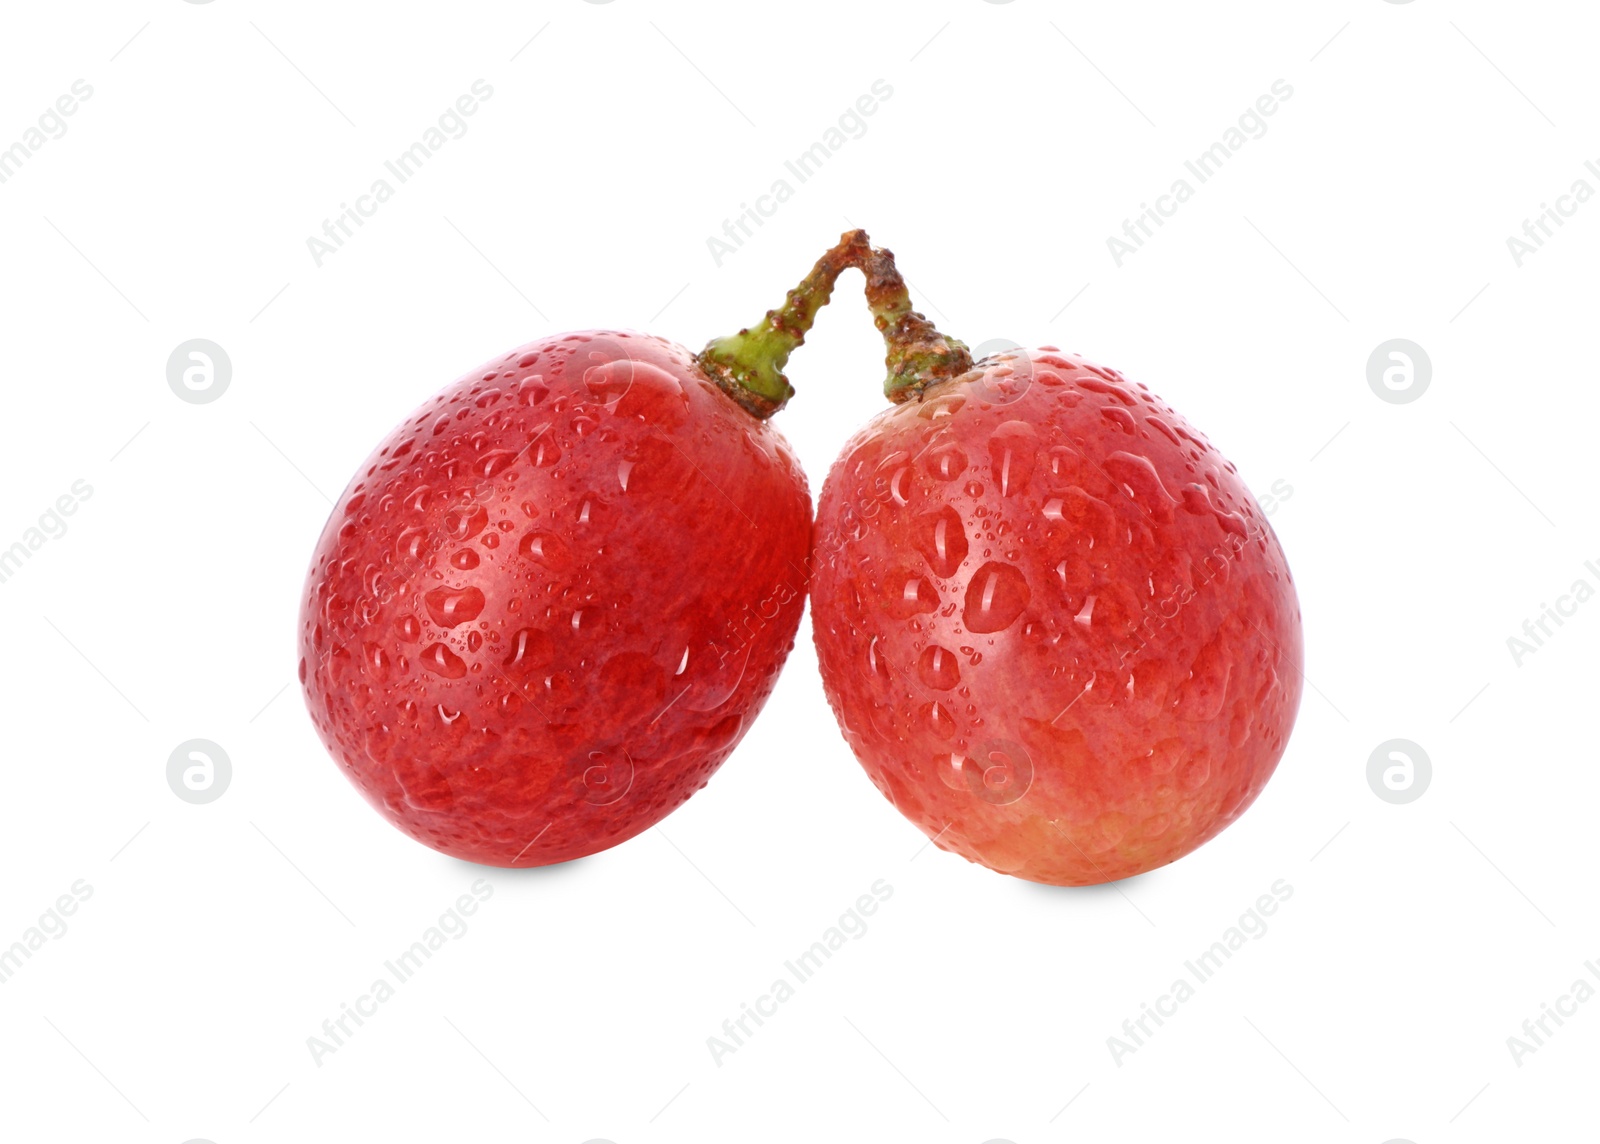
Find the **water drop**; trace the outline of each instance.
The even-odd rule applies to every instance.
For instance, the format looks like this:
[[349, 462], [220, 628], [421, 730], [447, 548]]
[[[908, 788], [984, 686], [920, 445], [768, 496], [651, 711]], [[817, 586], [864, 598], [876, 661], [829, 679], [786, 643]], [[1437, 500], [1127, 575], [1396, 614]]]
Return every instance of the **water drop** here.
[[933, 761], [934, 770], [945, 787], [956, 790], [967, 790], [967, 784], [963, 772], [965, 757], [959, 753], [937, 754]]
[[475, 587], [468, 587], [460, 590], [436, 589], [424, 595], [424, 602], [431, 619], [440, 626], [447, 629], [462, 623], [469, 622], [477, 617], [485, 605], [485, 597], [482, 591]]
[[516, 458], [517, 454], [509, 450], [496, 450], [482, 456], [478, 461], [476, 466], [478, 474], [485, 478], [490, 478], [510, 467]]
[[553, 440], [546, 437], [542, 437], [531, 446], [529, 450], [532, 463], [537, 467], [548, 467], [554, 465], [561, 458], [561, 452]]
[[416, 528], [403, 531], [397, 539], [397, 551], [402, 560], [419, 564], [423, 562], [430, 553], [427, 541], [427, 534], [424, 529]]
[[889, 677], [889, 669], [884, 651], [880, 648], [881, 638], [874, 636], [868, 644], [867, 656], [869, 671], [881, 681], [887, 681]]
[[937, 645], [929, 645], [921, 654], [918, 664], [919, 676], [925, 685], [936, 690], [947, 690], [955, 686], [960, 677], [959, 667], [956, 656], [947, 650]]
[[1026, 579], [1019, 570], [1008, 564], [991, 562], [982, 566], [972, 578], [966, 592], [963, 611], [963, 621], [968, 630], [980, 634], [1002, 631], [1013, 623], [1027, 606], [1031, 595]]
[[[965, 403], [965, 398], [961, 396], [953, 396], [937, 400], [921, 402], [917, 407], [917, 414], [919, 418], [930, 420], [951, 417], [959, 411]], [[908, 405], [904, 408], [912, 408]]]
[[1136, 424], [1131, 414], [1119, 406], [1106, 406], [1100, 410], [1102, 417], [1108, 422], [1127, 434], [1132, 435], [1136, 429]]
[[524, 535], [519, 545], [519, 551], [522, 556], [557, 571], [565, 569], [570, 563], [570, 551], [567, 545], [558, 537], [545, 533], [535, 532]]
[[1047, 520], [1068, 524], [1087, 536], [1092, 545], [1109, 543], [1115, 533], [1115, 516], [1110, 506], [1076, 487], [1063, 490], [1063, 495], [1047, 500], [1042, 511]]
[[452, 540], [458, 542], [470, 539], [483, 529], [488, 523], [488, 514], [486, 509], [479, 504], [452, 507], [445, 515], [442, 524], [446, 535]]
[[607, 404], [617, 416], [635, 417], [671, 428], [679, 426], [687, 418], [688, 398], [679, 381], [671, 374], [651, 363], [633, 360], [617, 360], [585, 370], [583, 379], [590, 392]]
[[1037, 434], [1033, 427], [1025, 422], [1013, 420], [1003, 424], [996, 429], [989, 442], [992, 476], [999, 486], [1001, 496], [1005, 497], [1027, 487], [1033, 472], [1037, 449]]
[[1165, 486], [1150, 460], [1146, 457], [1123, 452], [1113, 452], [1102, 462], [1105, 472], [1124, 487], [1138, 506], [1153, 520], [1163, 524], [1173, 519], [1173, 506], [1177, 503]]
[[959, 514], [949, 505], [919, 518], [913, 536], [914, 543], [936, 575], [947, 578], [954, 575], [968, 555], [968, 543]]
[[937, 609], [939, 601], [938, 594], [926, 579], [914, 573], [902, 572], [890, 577], [886, 585], [888, 598], [886, 602], [887, 609], [894, 618], [907, 619], [916, 615], [931, 612]]
[[965, 453], [958, 447], [952, 445], [941, 448], [929, 455], [924, 463], [929, 473], [940, 480], [954, 480], [966, 469], [968, 462]]
[[525, 677], [534, 671], [549, 664], [554, 656], [554, 643], [544, 631], [531, 628], [520, 629], [511, 639], [509, 652], [503, 661], [503, 667], [510, 673], [518, 677]]
[[388, 653], [380, 646], [369, 642], [363, 646], [363, 657], [369, 670], [378, 681], [383, 682], [388, 680], [391, 668], [391, 662]]
[[911, 470], [909, 466], [904, 466], [895, 471], [889, 482], [890, 493], [896, 503], [903, 506], [909, 503], [911, 493], [910, 486]]
[[466, 666], [463, 660], [442, 643], [435, 643], [425, 650], [420, 658], [422, 665], [430, 671], [449, 679], [460, 679], [466, 675]]
[[425, 511], [431, 499], [432, 491], [428, 485], [421, 485], [414, 489], [404, 500], [404, 507], [413, 512], [418, 513]]

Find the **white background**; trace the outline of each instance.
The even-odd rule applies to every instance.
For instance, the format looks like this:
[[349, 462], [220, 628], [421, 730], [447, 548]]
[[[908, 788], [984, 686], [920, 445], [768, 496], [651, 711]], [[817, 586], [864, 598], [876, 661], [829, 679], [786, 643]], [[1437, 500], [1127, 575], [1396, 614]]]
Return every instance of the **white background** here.
[[[1592, 503], [1600, 203], [1588, 203], [1519, 268], [1505, 240], [1600, 161], [1595, 15], [1588, 5], [1366, 2], [1115, 5], [956, 2], [319, 4], [132, 2], [9, 5], [0, 25], [0, 148], [12, 144], [80, 77], [94, 95], [0, 190], [6, 371], [0, 548], [81, 479], [94, 493], [1, 589], [8, 775], [0, 805], [0, 945], [15, 941], [79, 878], [94, 895], [0, 990], [0, 1132], [14, 1140], [238, 1141], [473, 1138], [562, 1142], [1130, 1140], [1475, 1141], [1591, 1138], [1600, 1001], [1588, 1002], [1519, 1066], [1506, 1041], [1600, 959], [1593, 844], [1597, 603], [1584, 606], [1518, 667], [1505, 642], [1600, 560]], [[640, 327], [695, 347], [771, 307], [850, 223], [896, 251], [920, 305], [955, 337], [1061, 345], [1143, 380], [1213, 439], [1257, 493], [1293, 487], [1271, 514], [1300, 586], [1310, 683], [1288, 753], [1258, 804], [1224, 835], [1175, 865], [1110, 888], [1061, 891], [999, 876], [934, 849], [873, 790], [838, 736], [819, 684], [807, 623], [766, 712], [711, 785], [655, 831], [566, 868], [486, 874], [494, 894], [456, 939], [319, 1068], [305, 1043], [485, 872], [418, 847], [369, 810], [319, 747], [293, 682], [296, 598], [328, 505], [375, 442], [435, 389], [514, 344], [573, 328]], [[852, 272], [789, 372], [800, 394], [779, 419], [814, 485], [852, 430], [881, 406], [881, 353]], [[468, 127], [319, 269], [305, 242], [480, 77], [495, 89]], [[720, 1067], [705, 1043], [880, 878], [894, 890], [869, 926]], [[1133, 1055], [1116, 1064], [1106, 1044], [1279, 878], [1295, 891], [1269, 926]], [[1295, 93], [1254, 138], [1121, 268], [1105, 243], [1280, 78]], [[720, 267], [706, 243], [881, 78], [894, 95]], [[189, 738], [214, 739], [233, 759], [233, 784], [216, 803], [189, 806], [166, 786], [167, 755]], [[214, 404], [185, 404], [166, 385], [168, 353], [196, 336], [226, 348], [234, 378]], [[1435, 773], [1420, 800], [1390, 806], [1367, 787], [1368, 754], [1397, 736], [1423, 746]], [[1382, 402], [1365, 379], [1372, 348], [1400, 336], [1427, 349], [1434, 379], [1415, 403]]]

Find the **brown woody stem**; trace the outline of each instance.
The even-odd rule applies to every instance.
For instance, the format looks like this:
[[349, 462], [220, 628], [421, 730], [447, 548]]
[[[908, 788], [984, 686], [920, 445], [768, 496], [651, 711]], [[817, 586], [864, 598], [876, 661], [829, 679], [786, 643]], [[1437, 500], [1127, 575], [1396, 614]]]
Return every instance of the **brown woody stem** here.
[[803, 281], [789, 293], [782, 307], [768, 312], [762, 322], [726, 337], [711, 340], [696, 359], [707, 375], [744, 408], [758, 418], [767, 419], [781, 408], [795, 392], [782, 371], [791, 352], [802, 344], [820, 308], [828, 302], [838, 275], [848, 267], [861, 265], [871, 253], [866, 232], [857, 229], [842, 235], [840, 243], [823, 255]]
[[866, 294], [870, 310], [886, 344], [888, 374], [884, 385], [886, 397], [898, 404], [919, 396], [930, 385], [956, 377], [972, 369], [972, 359], [966, 344], [941, 334], [925, 316], [911, 308], [907, 285], [897, 269], [892, 252], [874, 247], [860, 265], [867, 279]]

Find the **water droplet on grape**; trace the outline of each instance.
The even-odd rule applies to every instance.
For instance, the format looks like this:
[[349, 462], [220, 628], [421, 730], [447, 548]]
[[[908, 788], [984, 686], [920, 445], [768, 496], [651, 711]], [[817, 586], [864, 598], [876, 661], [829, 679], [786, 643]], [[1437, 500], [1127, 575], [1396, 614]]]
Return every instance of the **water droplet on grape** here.
[[958, 753], [937, 754], [933, 761], [934, 770], [940, 780], [946, 787], [956, 790], [967, 790], [967, 783], [963, 774], [964, 756]]
[[874, 636], [869, 643], [867, 651], [867, 656], [869, 671], [881, 680], [885, 681], [889, 680], [889, 668], [883, 651], [880, 646], [881, 638]]
[[997, 483], [1002, 497], [1009, 496], [1028, 485], [1034, 468], [1037, 448], [1037, 434], [1033, 427], [1025, 422], [1013, 420], [1003, 424], [996, 429], [989, 442], [992, 476]]
[[556, 571], [564, 570], [570, 563], [570, 551], [567, 545], [558, 537], [545, 533], [534, 532], [524, 535], [519, 545], [519, 551], [521, 555]]
[[938, 608], [939, 599], [938, 594], [926, 579], [914, 573], [900, 573], [891, 577], [886, 585], [888, 590], [887, 609], [895, 618], [906, 619], [919, 614], [931, 612]]
[[397, 551], [402, 560], [418, 564], [422, 563], [429, 554], [426, 530], [419, 528], [404, 530], [397, 539]]
[[984, 565], [973, 575], [966, 592], [963, 613], [963, 621], [968, 630], [980, 634], [1002, 631], [1013, 623], [1027, 606], [1031, 596], [1025, 577], [1019, 570], [1008, 564], [991, 562]]
[[477, 473], [484, 478], [490, 478], [510, 467], [515, 460], [517, 455], [514, 451], [506, 450], [496, 450], [482, 456], [477, 463]]
[[960, 448], [952, 445], [941, 448], [929, 455], [925, 462], [928, 473], [941, 480], [954, 480], [967, 468], [967, 457]]
[[936, 690], [947, 690], [955, 686], [961, 676], [956, 656], [947, 650], [936, 645], [929, 645], [921, 654], [918, 664], [919, 675], [924, 684]]
[[539, 629], [523, 628], [511, 637], [509, 652], [501, 663], [507, 672], [518, 678], [526, 677], [536, 670], [549, 664], [554, 656], [554, 644], [549, 635]]
[[1173, 517], [1172, 507], [1177, 503], [1165, 486], [1148, 458], [1124, 452], [1116, 452], [1109, 455], [1102, 464], [1105, 472], [1123, 486], [1124, 490], [1151, 519], [1161, 523], [1170, 522]]
[[914, 542], [936, 575], [946, 578], [954, 575], [968, 554], [968, 543], [959, 514], [948, 505], [935, 512], [919, 517], [913, 537]]
[[462, 623], [469, 622], [477, 617], [485, 605], [485, 597], [482, 591], [474, 586], [455, 590], [441, 588], [425, 593], [424, 602], [430, 617], [439, 626], [447, 629]]
[[488, 512], [482, 505], [456, 506], [447, 511], [441, 523], [447, 537], [453, 541], [458, 542], [470, 539], [483, 529], [488, 523]]
[[911, 470], [909, 466], [903, 466], [895, 471], [889, 482], [890, 494], [895, 503], [903, 506], [908, 504], [911, 496]]
[[431, 644], [422, 654], [420, 660], [425, 668], [447, 679], [460, 679], [466, 675], [466, 664], [462, 659], [442, 643]]
[[1102, 417], [1108, 422], [1128, 435], [1133, 435], [1136, 429], [1136, 424], [1131, 414], [1119, 406], [1106, 406], [1100, 410]]
[[363, 657], [370, 672], [380, 683], [388, 680], [391, 667], [391, 662], [388, 654], [382, 647], [370, 642], [363, 646]]

